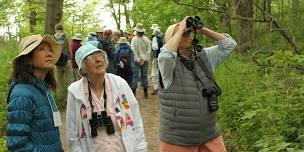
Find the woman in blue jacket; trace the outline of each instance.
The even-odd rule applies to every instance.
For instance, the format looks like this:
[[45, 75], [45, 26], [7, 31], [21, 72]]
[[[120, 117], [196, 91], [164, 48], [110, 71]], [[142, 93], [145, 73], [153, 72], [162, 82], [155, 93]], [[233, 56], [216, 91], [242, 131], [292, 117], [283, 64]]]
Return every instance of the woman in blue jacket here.
[[56, 89], [56, 81], [53, 75], [53, 69], [54, 65], [58, 60], [60, 56], [61, 48], [60, 44], [49, 35], [32, 35], [22, 39], [19, 45], [19, 54], [12, 61], [13, 70], [11, 78], [11, 84], [8, 99], [8, 110], [7, 117], [8, 121], [7, 132], [8, 137], [7, 142], [7, 147], [9, 151], [36, 152], [63, 152], [60, 139], [59, 127], [61, 124], [60, 114], [53, 98], [48, 89]]

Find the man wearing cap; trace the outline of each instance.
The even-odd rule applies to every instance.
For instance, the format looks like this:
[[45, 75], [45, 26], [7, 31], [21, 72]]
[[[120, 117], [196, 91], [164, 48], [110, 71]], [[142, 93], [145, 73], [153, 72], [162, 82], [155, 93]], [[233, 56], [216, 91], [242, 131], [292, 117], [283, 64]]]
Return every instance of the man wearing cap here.
[[133, 28], [136, 32], [136, 34], [133, 38], [131, 42], [131, 48], [133, 52], [135, 65], [133, 73], [132, 86], [133, 93], [136, 94], [137, 84], [138, 82], [139, 72], [141, 76], [141, 80], [143, 84], [144, 94], [144, 98], [148, 99], [148, 89], [147, 91], [148, 83], [147, 75], [148, 71], [148, 61], [150, 56], [151, 50], [151, 43], [149, 39], [144, 35], [145, 31], [143, 24], [139, 23], [137, 23], [137, 25]]
[[49, 35], [42, 35], [44, 36], [39, 35], [34, 35], [28, 36], [22, 39], [19, 45], [19, 54], [12, 60], [12, 72], [10, 80], [10, 87], [7, 99], [8, 104], [7, 121], [8, 119], [7, 132], [7, 143], [6, 145], [9, 151], [14, 152], [20, 151], [27, 152], [63, 152], [60, 136], [59, 127], [61, 123], [60, 113], [56, 105], [56, 103], [50, 91], [56, 89], [56, 81], [53, 74], [54, 65], [60, 57], [61, 45], [57, 43], [55, 39]]
[[160, 52], [160, 49], [163, 45], [163, 37], [164, 37], [162, 32], [160, 30], [160, 26], [159, 28], [158, 24], [152, 24], [152, 25], [151, 29], [153, 30], [152, 37], [152, 51], [151, 53], [152, 61], [151, 76], [153, 88], [154, 89], [152, 95], [156, 95], [158, 90], [159, 80], [159, 74], [158, 63], [158, 59], [157, 59]]

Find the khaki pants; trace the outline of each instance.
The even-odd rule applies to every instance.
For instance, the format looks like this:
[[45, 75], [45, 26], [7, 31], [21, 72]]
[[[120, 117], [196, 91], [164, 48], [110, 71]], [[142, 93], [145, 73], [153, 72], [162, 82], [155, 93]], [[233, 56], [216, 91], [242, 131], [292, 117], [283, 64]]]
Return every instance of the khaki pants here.
[[[72, 77], [73, 72], [71, 64], [71, 60], [68, 60], [67, 64], [64, 66], [56, 66], [55, 69], [55, 76], [57, 81], [56, 98], [62, 101], [65, 100], [66, 94], [65, 96], [67, 88], [73, 80], [73, 75]], [[66, 83], [67, 81], [67, 86], [65, 85]]]
[[208, 142], [208, 143], [196, 146], [182, 146], [170, 144], [160, 141], [160, 152], [227, 152], [227, 151], [224, 144], [223, 140], [221, 136], [220, 136], [216, 138]]
[[153, 58], [152, 63], [151, 72], [151, 76], [153, 88], [155, 90], [157, 90], [159, 85], [159, 71], [158, 64], [158, 60], [157, 58]]

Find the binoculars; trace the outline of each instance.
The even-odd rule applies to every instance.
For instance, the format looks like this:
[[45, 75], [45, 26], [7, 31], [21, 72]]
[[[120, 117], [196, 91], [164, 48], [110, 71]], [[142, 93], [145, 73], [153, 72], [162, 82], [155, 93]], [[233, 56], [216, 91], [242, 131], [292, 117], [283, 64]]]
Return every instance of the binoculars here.
[[101, 111], [101, 115], [98, 115], [97, 112], [92, 112], [92, 119], [89, 120], [89, 121], [91, 128], [91, 133], [92, 137], [96, 137], [97, 135], [97, 128], [102, 127], [106, 127], [106, 131], [109, 135], [114, 133], [115, 131], [113, 124], [113, 123], [110, 116], [107, 116], [107, 115], [106, 111]]
[[202, 24], [200, 17], [198, 16], [194, 16], [196, 17], [188, 17], [186, 21], [186, 27], [188, 28], [192, 28], [194, 31], [203, 27], [203, 22]]

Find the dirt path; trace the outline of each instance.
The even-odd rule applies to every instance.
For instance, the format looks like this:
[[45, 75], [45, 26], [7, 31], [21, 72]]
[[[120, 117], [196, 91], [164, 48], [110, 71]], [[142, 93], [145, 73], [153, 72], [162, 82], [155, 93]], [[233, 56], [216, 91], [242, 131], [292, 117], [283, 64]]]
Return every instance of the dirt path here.
[[[137, 91], [137, 100], [138, 100], [141, 113], [144, 125], [146, 141], [148, 142], [148, 151], [151, 152], [158, 152], [158, 146], [159, 142], [158, 137], [159, 115], [159, 101], [157, 96], [155, 96], [151, 95], [152, 90], [151, 88], [153, 87], [150, 87], [149, 92], [149, 98], [147, 99], [143, 99], [143, 92], [141, 88]], [[66, 120], [65, 116], [65, 112], [61, 112], [62, 121], [62, 125], [60, 129], [61, 133], [61, 140], [63, 145], [66, 152], [68, 152], [68, 145], [66, 137], [66, 133], [65, 124]]]

